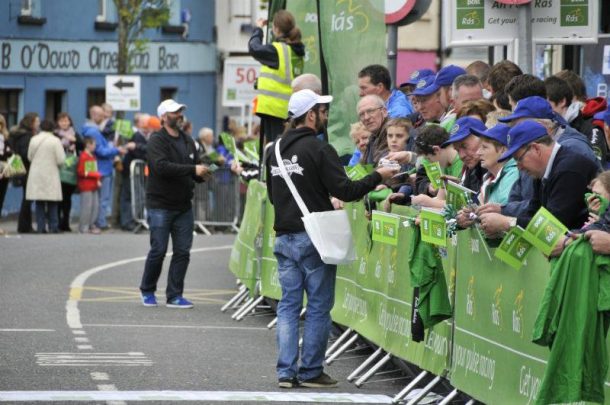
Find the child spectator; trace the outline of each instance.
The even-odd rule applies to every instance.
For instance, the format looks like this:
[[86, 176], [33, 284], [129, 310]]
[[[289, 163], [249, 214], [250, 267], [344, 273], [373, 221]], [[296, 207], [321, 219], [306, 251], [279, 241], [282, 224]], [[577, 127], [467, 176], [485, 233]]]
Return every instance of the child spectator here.
[[597, 221], [602, 217], [603, 217], [608, 207], [610, 199], [610, 171], [605, 171], [601, 173], [592, 181], [591, 186], [592, 193], [586, 197], [589, 214], [589, 220], [587, 225]]
[[80, 209], [79, 232], [84, 233], [89, 232], [93, 234], [100, 234], [101, 230], [94, 225], [98, 215], [99, 203], [98, 191], [101, 186], [101, 176], [97, 169], [97, 162], [94, 156], [96, 145], [95, 139], [90, 137], [85, 137], [85, 148], [80, 156], [77, 171], [78, 180], [77, 184], [80, 191], [80, 200], [81, 204]]
[[371, 135], [371, 132], [367, 130], [361, 122], [357, 122], [350, 125], [350, 135], [354, 144], [357, 146], [348, 164], [348, 166], [352, 167], [359, 163], [362, 155], [366, 149]]

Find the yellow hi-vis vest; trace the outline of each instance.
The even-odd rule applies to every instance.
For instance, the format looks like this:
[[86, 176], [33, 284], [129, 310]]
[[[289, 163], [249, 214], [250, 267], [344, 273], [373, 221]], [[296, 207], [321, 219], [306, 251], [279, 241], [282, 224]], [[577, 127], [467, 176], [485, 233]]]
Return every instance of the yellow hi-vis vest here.
[[292, 93], [291, 87], [291, 83], [294, 77], [291, 65], [292, 51], [291, 47], [285, 43], [281, 42], [273, 42], [272, 44], [278, 53], [279, 65], [276, 70], [265, 65], [261, 67], [257, 82], [257, 87], [258, 91], [256, 113], [264, 114], [282, 119], [288, 118], [288, 105], [289, 99]]

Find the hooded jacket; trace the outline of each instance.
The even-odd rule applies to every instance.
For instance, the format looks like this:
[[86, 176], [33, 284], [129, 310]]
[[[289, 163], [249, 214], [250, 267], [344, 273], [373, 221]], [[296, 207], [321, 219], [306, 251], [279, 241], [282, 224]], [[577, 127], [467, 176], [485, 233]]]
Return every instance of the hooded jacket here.
[[98, 165], [98, 172], [104, 177], [111, 176], [113, 171], [113, 161], [115, 156], [119, 154], [119, 150], [115, 147], [104, 137], [99, 128], [90, 123], [86, 123], [81, 130], [84, 137], [90, 137], [95, 139], [96, 145], [95, 152], [94, 152]]
[[[382, 181], [381, 174], [374, 172], [359, 181], [351, 181], [340, 163], [337, 153], [331, 145], [318, 139], [314, 130], [308, 127], [301, 127], [287, 131], [281, 138], [280, 151], [282, 159], [291, 178], [310, 212], [333, 211], [330, 195], [344, 201], [353, 201], [359, 199], [372, 190]], [[298, 206], [280, 173], [275, 156], [275, 142], [271, 147], [269, 157], [266, 162], [268, 195], [275, 208], [275, 218], [274, 229], [278, 235], [289, 233], [304, 232], [304, 226], [301, 219], [302, 214]]]

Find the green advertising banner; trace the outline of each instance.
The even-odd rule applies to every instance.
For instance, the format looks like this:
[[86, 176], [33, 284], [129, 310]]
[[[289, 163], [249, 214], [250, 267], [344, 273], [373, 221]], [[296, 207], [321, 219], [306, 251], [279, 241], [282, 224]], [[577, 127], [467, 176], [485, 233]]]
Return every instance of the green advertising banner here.
[[321, 63], [319, 47], [318, 22], [318, 18], [316, 0], [286, 0], [286, 10], [291, 12], [295, 18], [297, 27], [301, 30], [302, 37], [302, 41], [305, 46], [305, 55], [304, 60], [303, 73], [312, 73], [319, 77], [321, 76]]
[[259, 278], [259, 254], [256, 250], [261, 248], [263, 236], [263, 203], [266, 197], [266, 186], [262, 183], [253, 179], [248, 186], [247, 198], [241, 225], [232, 249], [229, 261], [229, 268], [235, 275], [249, 290], [251, 294], [256, 293], [255, 289], [256, 283]]
[[274, 208], [268, 198], [265, 201], [262, 255], [261, 262], [260, 289], [260, 294], [265, 297], [280, 300], [282, 295], [281, 288], [279, 281], [277, 269], [277, 261], [273, 252], [275, 240], [275, 231], [273, 230], [274, 218]]
[[350, 124], [358, 121], [356, 108], [359, 100], [358, 73], [364, 67], [373, 64], [386, 65], [386, 28], [384, 20], [384, 2], [380, 0], [337, 0], [335, 1], [320, 1], [320, 28], [322, 39], [322, 49], [328, 74], [329, 90], [334, 99], [331, 105], [328, 123], [328, 131], [329, 141], [337, 151], [340, 156], [353, 153], [354, 145], [349, 135]]

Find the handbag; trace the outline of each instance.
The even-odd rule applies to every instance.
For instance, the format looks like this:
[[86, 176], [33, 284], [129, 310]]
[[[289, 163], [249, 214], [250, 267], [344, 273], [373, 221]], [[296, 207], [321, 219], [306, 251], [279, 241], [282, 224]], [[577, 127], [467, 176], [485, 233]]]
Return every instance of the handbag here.
[[281, 139], [277, 139], [275, 146], [275, 154], [279, 169], [282, 177], [285, 181], [303, 215], [302, 219], [304, 224], [305, 230], [324, 263], [332, 265], [347, 264], [353, 262], [356, 258], [353, 241], [351, 227], [346, 211], [342, 210], [338, 210], [317, 212], [310, 212], [302, 199], [288, 173], [279, 151], [280, 143]]
[[77, 162], [78, 162], [76, 154], [72, 153], [67, 153], [63, 164], [60, 168], [59, 175], [60, 173], [60, 179], [62, 183], [73, 185], [77, 185]]
[[14, 153], [7, 161], [3, 168], [2, 173], [2, 177], [10, 179], [12, 186], [16, 188], [25, 186], [25, 179], [26, 169], [22, 159], [20, 155]]

